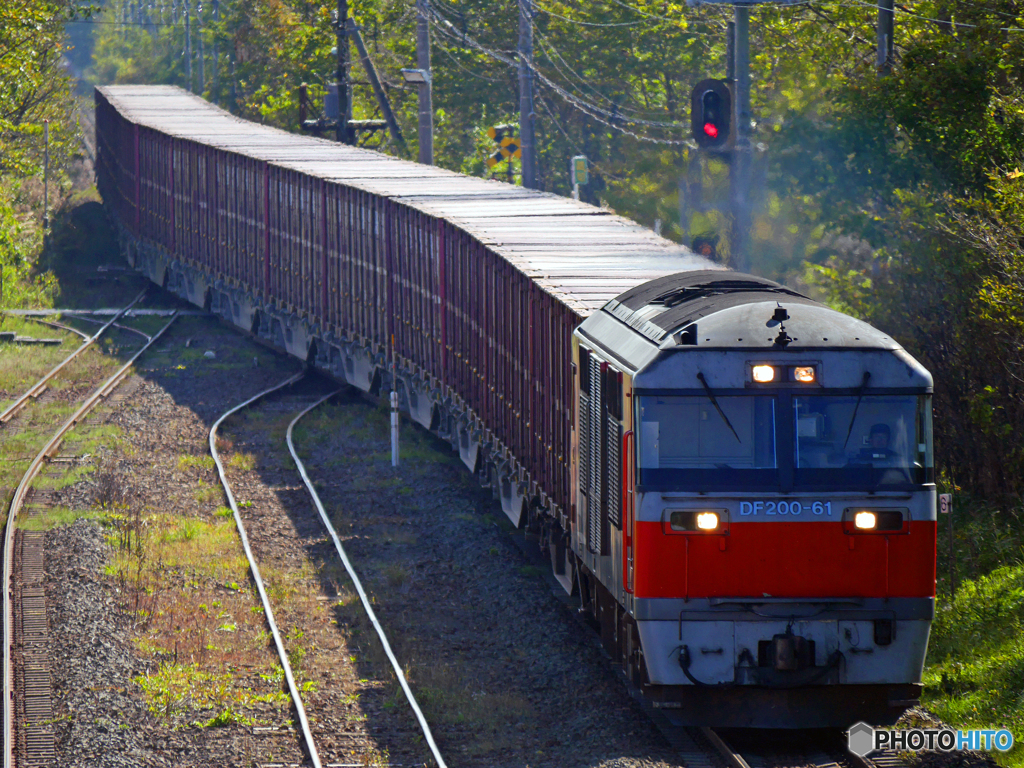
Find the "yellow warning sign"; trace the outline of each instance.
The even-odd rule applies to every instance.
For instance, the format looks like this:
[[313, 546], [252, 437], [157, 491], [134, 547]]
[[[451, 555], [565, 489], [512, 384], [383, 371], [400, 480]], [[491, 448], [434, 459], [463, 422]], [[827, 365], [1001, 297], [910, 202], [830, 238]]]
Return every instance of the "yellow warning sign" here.
[[521, 154], [520, 139], [517, 137], [506, 137], [501, 140], [500, 151], [504, 158], [512, 158], [521, 159]]

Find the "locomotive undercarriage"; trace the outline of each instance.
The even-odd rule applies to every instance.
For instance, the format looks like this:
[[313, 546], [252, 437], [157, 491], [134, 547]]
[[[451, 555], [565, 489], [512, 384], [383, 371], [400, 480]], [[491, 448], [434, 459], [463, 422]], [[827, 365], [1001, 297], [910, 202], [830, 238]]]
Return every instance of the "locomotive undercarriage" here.
[[744, 728], [845, 727], [857, 719], [881, 725], [894, 723], [907, 708], [919, 703], [922, 684], [839, 684], [839, 668], [846, 659], [828, 660], [822, 665], [780, 670], [770, 654], [744, 660], [751, 666], [736, 665], [736, 680], [721, 684], [661, 685], [651, 684], [637, 622], [587, 568], [577, 560], [575, 580], [580, 590], [581, 611], [598, 634], [606, 651], [619, 665], [631, 688], [655, 708], [662, 710], [673, 724]]

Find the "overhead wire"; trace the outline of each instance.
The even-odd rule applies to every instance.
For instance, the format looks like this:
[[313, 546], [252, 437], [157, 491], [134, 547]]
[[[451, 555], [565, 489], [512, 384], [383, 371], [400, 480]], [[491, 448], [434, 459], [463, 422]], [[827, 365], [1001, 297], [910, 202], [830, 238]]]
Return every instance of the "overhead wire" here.
[[602, 28], [635, 26], [646, 23], [641, 20], [629, 22], [599, 23], [582, 21], [561, 15], [534, 2], [534, 6], [544, 13], [580, 26]]
[[491, 78], [474, 72], [461, 63], [448, 48], [438, 43], [438, 46], [457, 67], [472, 77], [486, 82], [495, 83], [501, 82], [502, 81], [496, 78]]
[[[872, 3], [865, 0], [851, 0], [854, 4], [882, 10], [891, 10], [895, 13], [900, 13], [906, 15], [925, 21], [951, 27], [970, 29], [977, 29], [982, 27], [983, 25], [958, 22], [930, 17], [915, 13], [903, 7], [894, 5], [893, 9], [884, 8], [877, 3]], [[1024, 28], [1014, 27], [999, 27], [996, 31], [1005, 32], [1024, 32]]]
[[535, 27], [534, 31], [537, 40], [541, 41], [540, 45], [551, 64], [565, 79], [571, 82], [572, 78], [568, 76], [551, 56], [550, 51], [554, 51], [555, 55], [569, 73], [584, 87], [600, 99], [616, 106], [621, 111], [639, 115], [652, 113], [648, 111], [643, 111], [617, 105], [615, 101], [602, 93], [583, 76], [572, 68], [550, 40]]
[[[538, 98], [541, 104], [551, 121], [574, 150], [579, 154], [586, 155], [585, 150], [581, 148], [577, 142], [569, 135], [555, 115], [554, 111], [542, 95], [538, 92]], [[617, 181], [624, 181], [626, 179], [611, 172], [601, 163], [588, 158], [588, 163], [599, 173], [604, 177]]]
[[[572, 104], [580, 111], [608, 127], [642, 141], [666, 145], [677, 145], [686, 144], [685, 140], [666, 139], [647, 136], [631, 131], [620, 124], [635, 125], [643, 125], [656, 128], [677, 128], [684, 127], [680, 122], [652, 121], [627, 116], [615, 111], [610, 111], [576, 96], [550, 79], [528, 59], [526, 64], [534, 75], [562, 97], [566, 101]], [[511, 66], [518, 66], [519, 62], [487, 47], [466, 33], [459, 33], [457, 40], [477, 49]], [[453, 34], [444, 28], [440, 21], [450, 23], [429, 0], [426, 4], [428, 12], [428, 19], [449, 38], [454, 38]]]

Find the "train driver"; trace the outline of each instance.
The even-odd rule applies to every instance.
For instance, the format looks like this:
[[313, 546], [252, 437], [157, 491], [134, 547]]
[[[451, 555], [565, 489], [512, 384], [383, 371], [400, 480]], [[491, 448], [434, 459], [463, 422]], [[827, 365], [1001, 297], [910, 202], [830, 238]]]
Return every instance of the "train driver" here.
[[890, 448], [891, 430], [888, 424], [882, 423], [876, 423], [870, 428], [868, 445], [861, 449], [855, 458], [856, 462], [875, 463], [891, 463], [897, 458], [897, 454]]

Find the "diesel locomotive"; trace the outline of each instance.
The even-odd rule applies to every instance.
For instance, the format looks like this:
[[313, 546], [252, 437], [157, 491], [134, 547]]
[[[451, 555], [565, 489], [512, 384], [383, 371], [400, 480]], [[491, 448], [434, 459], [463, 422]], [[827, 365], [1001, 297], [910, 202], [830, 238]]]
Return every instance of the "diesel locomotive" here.
[[114, 86], [97, 89], [97, 179], [128, 261], [155, 282], [334, 377], [373, 394], [395, 390], [408, 417], [448, 440], [517, 527], [527, 527], [550, 555], [553, 576], [595, 620], [605, 645], [637, 689], [676, 722], [722, 726], [785, 727], [847, 726], [859, 719], [887, 724], [917, 700], [934, 601], [936, 516], [932, 463], [931, 377], [894, 339], [771, 281], [726, 270], [605, 209], [248, 123], [174, 87]]
[[599, 618], [606, 643], [656, 706], [668, 708], [679, 722], [738, 727], [846, 726], [858, 719], [889, 724], [917, 699], [934, 604], [935, 522], [929, 373], [894, 341], [870, 326], [768, 281], [734, 273], [691, 271], [650, 281], [622, 294], [585, 320], [574, 334], [577, 405], [576, 511], [571, 547], [591, 610]]

